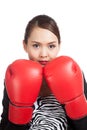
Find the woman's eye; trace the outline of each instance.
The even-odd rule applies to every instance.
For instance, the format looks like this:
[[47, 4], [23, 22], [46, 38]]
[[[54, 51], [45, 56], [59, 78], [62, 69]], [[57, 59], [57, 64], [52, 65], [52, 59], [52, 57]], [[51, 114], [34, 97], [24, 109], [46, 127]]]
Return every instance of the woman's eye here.
[[39, 45], [38, 44], [34, 44], [33, 47], [35, 48], [39, 48]]
[[49, 45], [49, 48], [55, 48], [57, 46], [53, 45]]

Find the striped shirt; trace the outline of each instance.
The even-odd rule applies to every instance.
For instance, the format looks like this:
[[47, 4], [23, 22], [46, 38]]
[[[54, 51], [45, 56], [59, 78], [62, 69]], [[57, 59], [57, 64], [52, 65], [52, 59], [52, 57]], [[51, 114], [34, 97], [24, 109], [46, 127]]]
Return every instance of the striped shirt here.
[[43, 97], [38, 97], [38, 98], [34, 105], [35, 107], [35, 108], [33, 112], [32, 121], [31, 121], [29, 130], [67, 130], [67, 119], [65, 113], [65, 112], [62, 106], [56, 99], [53, 95], [49, 95], [51, 96]]

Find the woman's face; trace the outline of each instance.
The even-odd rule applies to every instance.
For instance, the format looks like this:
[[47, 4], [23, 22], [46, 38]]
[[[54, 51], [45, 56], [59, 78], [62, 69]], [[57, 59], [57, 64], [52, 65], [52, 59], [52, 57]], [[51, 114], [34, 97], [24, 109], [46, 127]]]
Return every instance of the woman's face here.
[[27, 44], [23, 43], [25, 51], [29, 54], [28, 55], [29, 59], [36, 61], [43, 65], [46, 65], [47, 62], [50, 61], [56, 57], [57, 57], [57, 55], [59, 51], [60, 46], [58, 42], [58, 38], [50, 31], [49, 30], [37, 27], [35, 27], [31, 33], [30, 38], [29, 36]]

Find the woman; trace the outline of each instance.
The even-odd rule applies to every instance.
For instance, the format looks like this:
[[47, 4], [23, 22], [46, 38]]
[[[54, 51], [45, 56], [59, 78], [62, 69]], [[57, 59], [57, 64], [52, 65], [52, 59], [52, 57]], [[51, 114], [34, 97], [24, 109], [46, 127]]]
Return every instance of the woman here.
[[[1, 129], [4, 130], [8, 130], [12, 129], [17, 130], [15, 129], [26, 130], [46, 130], [44, 129], [51, 130], [75, 130], [75, 128], [81, 130], [85, 130], [87, 127], [87, 125], [85, 125], [86, 120], [87, 122], [87, 117], [77, 120], [73, 120], [66, 116], [66, 114], [64, 110], [64, 106], [63, 106], [57, 101], [55, 97], [52, 93], [45, 81], [44, 79], [43, 81], [39, 95], [36, 102], [34, 104], [34, 109], [32, 117], [32, 119], [28, 124], [22, 125], [17, 124], [19, 125], [14, 124], [8, 120], [8, 116], [9, 100], [8, 95], [6, 89], [4, 89], [3, 106], [3, 110], [1, 122]], [[55, 21], [50, 17], [46, 15], [39, 15], [35, 17], [27, 24], [27, 26], [25, 32], [23, 43], [24, 50], [26, 51], [30, 60], [37, 61], [43, 66], [45, 66], [47, 63], [48, 62], [56, 58], [60, 48], [61, 40], [59, 29]], [[86, 88], [87, 90], [87, 85], [84, 78], [84, 83], [85, 93], [87, 97]], [[84, 125], [84, 127], [81, 126]]]

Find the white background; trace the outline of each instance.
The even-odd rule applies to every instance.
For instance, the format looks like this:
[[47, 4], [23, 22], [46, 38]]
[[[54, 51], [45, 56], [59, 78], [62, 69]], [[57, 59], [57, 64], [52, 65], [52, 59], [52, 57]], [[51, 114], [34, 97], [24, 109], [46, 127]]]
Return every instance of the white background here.
[[29, 20], [36, 15], [41, 14], [45, 14], [49, 15], [54, 18], [57, 22], [59, 26], [61, 34], [62, 41], [61, 46], [60, 54], [68, 55], [75, 59], [81, 67], [82, 71], [83, 70], [87, 80], [87, 54], [87, 46], [86, 48], [87, 40], [87, 7], [86, 0], [38, 0], [0, 0], [0, 116], [2, 112], [2, 106], [3, 90], [4, 86], [3, 84], [6, 67], [7, 67], [9, 63], [10, 63], [16, 59], [21, 58], [27, 58], [27, 54], [24, 51], [22, 46], [22, 42], [26, 25]]

